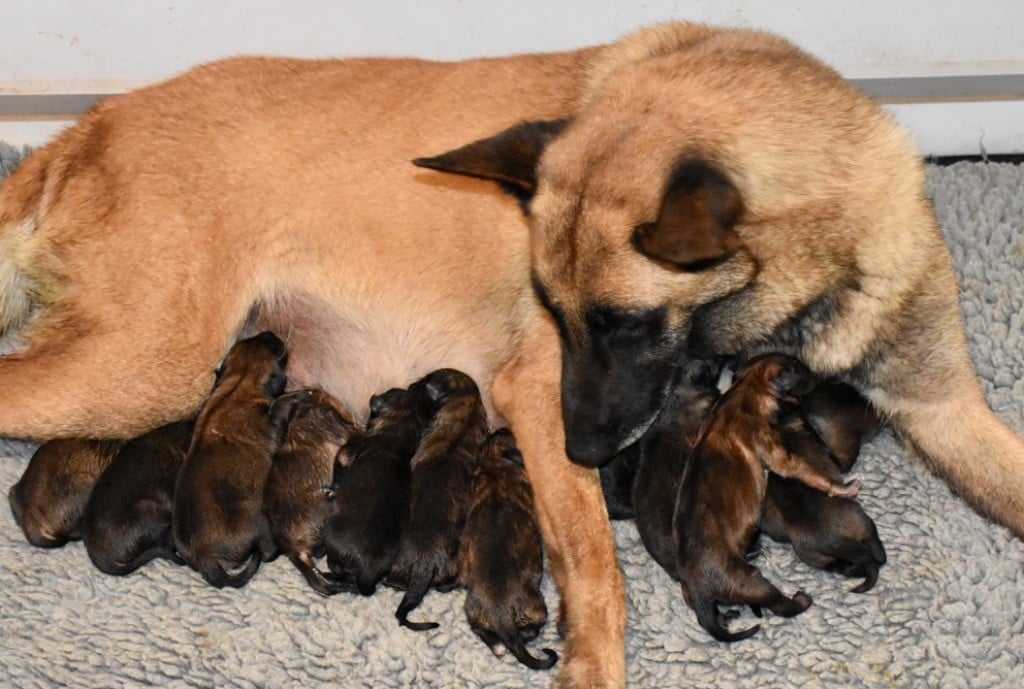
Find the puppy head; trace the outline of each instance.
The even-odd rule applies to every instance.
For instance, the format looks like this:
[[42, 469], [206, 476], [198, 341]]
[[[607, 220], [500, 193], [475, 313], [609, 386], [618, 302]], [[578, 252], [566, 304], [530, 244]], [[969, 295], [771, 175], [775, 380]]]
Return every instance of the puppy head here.
[[515, 437], [509, 428], [501, 428], [491, 433], [488, 437], [481, 450], [481, 461], [485, 463], [503, 463], [507, 462], [519, 466], [523, 466], [523, 458], [521, 452], [516, 444]]
[[411, 386], [410, 390], [425, 397], [431, 407], [436, 409], [442, 406], [454, 397], [461, 396], [480, 396], [478, 387], [471, 377], [455, 369], [440, 369], [425, 376]]
[[394, 388], [372, 396], [370, 400], [370, 412], [367, 424], [367, 430], [371, 431], [379, 429], [385, 426], [397, 424], [413, 424], [418, 428], [425, 424], [429, 411], [425, 406], [422, 397], [412, 391], [399, 388]]
[[568, 456], [585, 466], [599, 466], [642, 435], [660, 411], [685, 353], [691, 317], [698, 307], [743, 289], [753, 280], [758, 267], [736, 230], [744, 218], [744, 198], [730, 171], [679, 127], [680, 112], [609, 78], [602, 91], [570, 122], [528, 122], [438, 157], [414, 161], [419, 166], [498, 181], [513, 188], [528, 214], [531, 236], [531, 258], [536, 294], [558, 325], [563, 352], [562, 403]]
[[812, 390], [818, 380], [803, 363], [796, 359], [782, 354], [773, 353], [756, 357], [748, 361], [736, 374], [733, 389], [740, 389], [740, 385], [752, 394], [761, 395], [764, 415], [791, 411], [799, 404], [800, 400]]
[[284, 344], [274, 333], [267, 331], [258, 335], [238, 342], [231, 348], [217, 372], [214, 389], [230, 387], [242, 381], [250, 381], [267, 397], [277, 397], [283, 393], [287, 381], [285, 371], [287, 363], [287, 352]]

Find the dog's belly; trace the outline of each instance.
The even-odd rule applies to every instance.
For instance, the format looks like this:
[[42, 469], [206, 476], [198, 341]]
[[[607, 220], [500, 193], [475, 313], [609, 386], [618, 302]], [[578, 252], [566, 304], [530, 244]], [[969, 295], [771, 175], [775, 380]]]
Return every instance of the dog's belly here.
[[271, 329], [284, 339], [289, 349], [289, 388], [320, 387], [336, 397], [362, 418], [367, 417], [370, 396], [393, 387], [405, 387], [428, 372], [445, 367], [456, 368], [470, 375], [479, 385], [492, 423], [497, 421], [490, 398], [490, 384], [497, 369], [512, 353], [517, 330], [515, 304], [508, 304], [506, 309], [490, 309], [489, 318], [475, 322], [462, 321], [456, 308], [443, 312], [428, 308], [416, 309], [416, 294], [409, 294], [408, 308], [361, 311], [351, 301], [339, 300], [335, 303], [308, 294], [288, 293], [269, 300], [255, 309], [242, 334]]

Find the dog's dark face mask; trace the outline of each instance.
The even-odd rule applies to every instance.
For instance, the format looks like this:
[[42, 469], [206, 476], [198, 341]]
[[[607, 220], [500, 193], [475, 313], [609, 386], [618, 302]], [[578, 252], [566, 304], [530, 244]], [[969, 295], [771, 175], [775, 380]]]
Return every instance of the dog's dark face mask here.
[[568, 457], [590, 468], [604, 465], [615, 453], [639, 438], [657, 417], [685, 359], [692, 311], [697, 307], [743, 289], [756, 275], [757, 266], [734, 228], [744, 212], [738, 190], [723, 172], [706, 160], [680, 153], [660, 175], [654, 188], [633, 172], [628, 127], [611, 144], [587, 142], [594, 128], [560, 121], [526, 123], [437, 157], [414, 161], [423, 167], [497, 181], [517, 198], [530, 219], [533, 280], [536, 295], [557, 323], [562, 345], [562, 404]]

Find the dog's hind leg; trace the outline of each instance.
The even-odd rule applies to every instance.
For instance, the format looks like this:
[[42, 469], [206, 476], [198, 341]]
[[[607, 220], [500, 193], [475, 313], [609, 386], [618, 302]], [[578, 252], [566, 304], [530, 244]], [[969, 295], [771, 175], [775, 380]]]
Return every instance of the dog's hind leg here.
[[953, 286], [944, 293], [937, 287], [924, 290], [904, 308], [898, 330], [887, 343], [876, 347], [879, 353], [874, 364], [853, 377], [863, 392], [932, 470], [944, 477], [953, 489], [984, 515], [1008, 527], [1019, 537], [1024, 537], [1024, 442], [989, 408], [970, 360], [952, 274], [947, 281]]
[[812, 603], [811, 597], [802, 591], [798, 591], [792, 598], [786, 596], [758, 570], [749, 564], [743, 563], [742, 576], [736, 578], [732, 583], [729, 603], [743, 604], [750, 605], [758, 615], [761, 608], [768, 608], [774, 613], [783, 617], [793, 617], [805, 611]]
[[560, 391], [561, 356], [557, 331], [548, 319], [539, 315], [531, 332], [526, 333], [515, 357], [498, 373], [492, 391], [497, 411], [509, 422], [524, 457], [526, 470], [533, 488], [539, 523], [561, 597], [561, 626], [566, 632], [566, 653], [555, 685], [561, 687], [623, 687], [625, 683], [625, 654], [624, 643], [626, 616], [624, 583], [597, 473], [572, 463], [566, 455]]

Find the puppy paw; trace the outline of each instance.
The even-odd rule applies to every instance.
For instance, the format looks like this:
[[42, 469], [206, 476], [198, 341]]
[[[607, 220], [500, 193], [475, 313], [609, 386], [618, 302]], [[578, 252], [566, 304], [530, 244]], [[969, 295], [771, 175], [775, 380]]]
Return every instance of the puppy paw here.
[[829, 492], [829, 497], [842, 497], [850, 499], [856, 498], [860, 491], [863, 485], [863, 481], [860, 477], [856, 477], [844, 483], [842, 486], [834, 486]]

